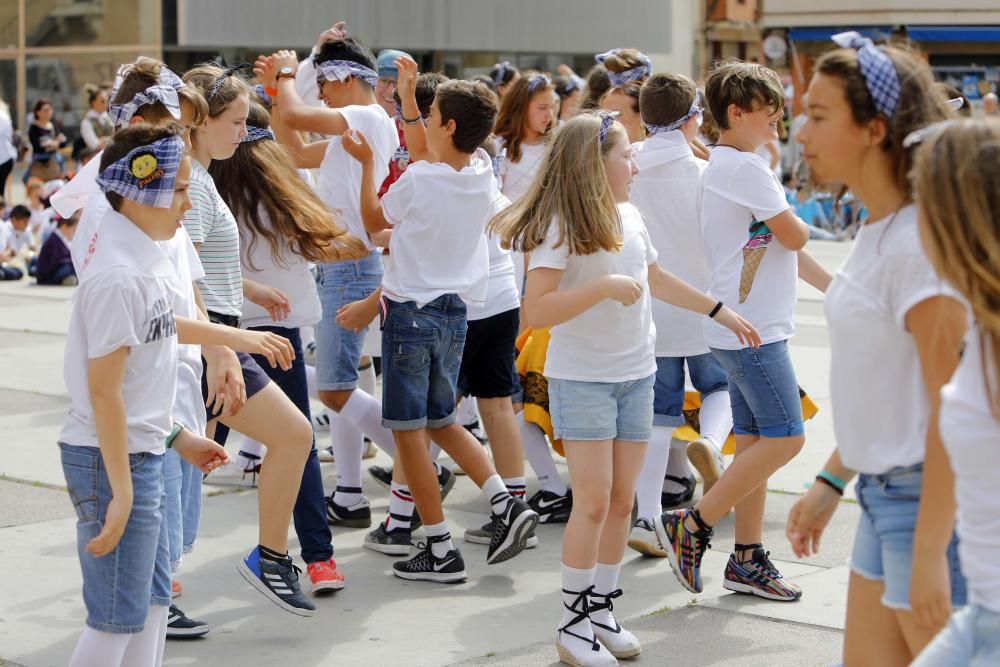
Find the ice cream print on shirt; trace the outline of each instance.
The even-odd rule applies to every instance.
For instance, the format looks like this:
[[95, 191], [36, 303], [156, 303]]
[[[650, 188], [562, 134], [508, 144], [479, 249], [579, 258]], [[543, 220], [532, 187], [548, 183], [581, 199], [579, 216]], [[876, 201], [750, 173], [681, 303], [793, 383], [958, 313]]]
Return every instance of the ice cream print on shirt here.
[[754, 279], [768, 246], [773, 241], [773, 234], [764, 222], [759, 221], [753, 218], [749, 227], [749, 240], [742, 249], [743, 263], [740, 280], [739, 297], [739, 303], [744, 303], [747, 299], [752, 288]]
[[164, 298], [157, 298], [154, 302], [151, 308], [149, 318], [146, 327], [146, 335], [144, 339], [144, 344], [153, 343], [176, 335], [176, 325], [172, 308], [169, 301]]

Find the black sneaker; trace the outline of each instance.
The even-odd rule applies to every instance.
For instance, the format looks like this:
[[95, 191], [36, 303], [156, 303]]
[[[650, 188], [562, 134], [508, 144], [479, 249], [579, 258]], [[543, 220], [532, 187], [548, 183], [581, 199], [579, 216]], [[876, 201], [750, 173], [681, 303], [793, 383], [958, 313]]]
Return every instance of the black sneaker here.
[[360, 528], [366, 528], [371, 526], [372, 522], [371, 510], [369, 501], [364, 497], [357, 503], [350, 507], [345, 507], [337, 504], [334, 500], [335, 495], [332, 495], [326, 499], [328, 524], [345, 527]]
[[291, 557], [287, 557], [281, 561], [271, 561], [260, 556], [259, 547], [255, 547], [251, 552], [238, 563], [238, 571], [251, 585], [282, 609], [291, 613], [302, 616], [312, 616], [315, 610], [313, 603], [302, 593], [298, 578], [300, 569], [293, 564]]
[[184, 639], [201, 637], [205, 635], [209, 632], [209, 627], [206, 622], [195, 620], [188, 617], [174, 604], [169, 607], [166, 635], [166, 639]]
[[364, 543], [364, 547], [380, 553], [397, 556], [404, 556], [410, 553], [412, 530], [403, 528], [397, 528], [390, 531], [386, 529], [385, 523], [380, 523], [377, 528], [366, 535]]
[[484, 430], [481, 428], [479, 420], [462, 426], [479, 441], [482, 446], [487, 446], [489, 441]]
[[511, 498], [506, 509], [501, 514], [492, 514], [492, 537], [487, 556], [487, 564], [494, 564], [508, 560], [516, 556], [526, 548], [526, 542], [538, 523], [539, 515], [522, 500]]
[[[369, 467], [368, 471], [371, 477], [381, 486], [387, 490], [391, 490], [393, 468], [388, 466], [381, 466], [375, 465]], [[444, 466], [439, 466], [438, 480], [442, 501], [445, 499], [452, 489], [455, 483], [455, 476], [449, 469]]]
[[671, 475], [666, 475], [665, 479], [683, 487], [683, 490], [676, 492], [661, 492], [661, 505], [663, 510], [675, 509], [680, 506], [685, 505], [693, 499], [696, 486], [696, 480], [692, 477], [679, 477]]
[[435, 558], [431, 546], [432, 542], [443, 541], [451, 538], [446, 536], [434, 538], [428, 537], [428, 542], [422, 542], [417, 545], [418, 553], [408, 560], [395, 562], [393, 566], [393, 574], [401, 579], [447, 583], [460, 583], [467, 580], [467, 574], [464, 567], [464, 561], [459, 551], [455, 549], [448, 551], [443, 558]]
[[543, 524], [554, 523], [564, 523], [568, 522], [572, 506], [572, 490], [568, 489], [566, 495], [561, 495], [545, 490], [539, 490], [528, 500], [528, 504], [539, 516], [538, 522]]
[[[488, 545], [492, 543], [493, 529], [493, 522], [488, 522], [479, 528], [474, 528], [466, 530], [463, 537], [465, 541], [470, 543]], [[529, 535], [525, 543], [525, 548], [529, 549], [537, 547], [539, 543], [538, 537], [532, 531]]]

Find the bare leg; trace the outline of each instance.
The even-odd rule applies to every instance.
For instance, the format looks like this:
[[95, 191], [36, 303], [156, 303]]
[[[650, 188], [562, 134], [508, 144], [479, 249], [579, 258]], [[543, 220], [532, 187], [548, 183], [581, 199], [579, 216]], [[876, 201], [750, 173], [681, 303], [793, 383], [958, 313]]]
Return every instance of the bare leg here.
[[[564, 534], [562, 548], [562, 563], [572, 568], [586, 570], [593, 568], [598, 560], [599, 545], [608, 514], [613, 483], [614, 458], [613, 441], [577, 441], [563, 440], [569, 471], [571, 483], [574, 490], [574, 503]], [[623, 535], [621, 550], [623, 554], [625, 539]], [[628, 504], [631, 510], [631, 497]]]
[[597, 557], [597, 562], [607, 564], [616, 564], [622, 562], [631, 525], [631, 514], [634, 502], [636, 483], [645, 458], [647, 443], [613, 440], [613, 458], [612, 481], [610, 493], [610, 501], [607, 516], [601, 533]]
[[847, 612], [844, 639], [844, 667], [868, 667], [874, 665], [881, 667], [903, 667], [911, 662], [912, 656], [893, 611], [883, 606], [881, 600], [884, 590], [883, 582], [870, 580], [852, 572], [849, 580]]
[[[496, 474], [496, 470], [479, 441], [463, 427], [454, 423], [442, 428], [434, 429], [428, 429], [431, 439], [437, 444], [462, 468], [473, 482], [480, 488], [484, 485], [487, 479]], [[417, 508], [423, 518], [423, 511], [418, 504]], [[425, 524], [435, 523], [425, 518]], [[412, 474], [408, 470], [408, 478], [412, 479]]]
[[524, 477], [524, 451], [513, 406], [509, 398], [479, 398], [477, 402], [484, 429], [488, 437], [496, 468], [502, 478]]
[[437, 481], [437, 476], [426, 443], [426, 433], [424, 429], [410, 431], [393, 431], [397, 447], [396, 452], [398, 464], [394, 469], [394, 478], [398, 469], [402, 468], [417, 510], [425, 525], [437, 525], [445, 520], [441, 504], [440, 492]]

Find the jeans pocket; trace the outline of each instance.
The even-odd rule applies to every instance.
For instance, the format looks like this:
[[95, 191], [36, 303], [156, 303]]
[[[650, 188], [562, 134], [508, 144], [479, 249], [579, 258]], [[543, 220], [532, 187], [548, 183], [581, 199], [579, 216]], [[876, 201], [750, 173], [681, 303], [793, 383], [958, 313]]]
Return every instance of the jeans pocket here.
[[401, 323], [396, 323], [393, 328], [392, 335], [393, 352], [392, 365], [400, 371], [407, 374], [416, 375], [426, 370], [430, 366], [432, 349], [435, 344], [435, 336], [433, 331], [405, 325]]
[[96, 458], [83, 454], [63, 449], [61, 456], [62, 465], [69, 495], [79, 522], [84, 523], [97, 521], [99, 500], [98, 495], [98, 482], [99, 470]]
[[466, 341], [467, 337], [467, 328], [461, 328], [453, 332], [452, 341], [445, 360], [444, 367], [449, 371], [455, 371], [460, 367]]
[[917, 472], [898, 475], [891, 475], [882, 479], [881, 488], [883, 495], [889, 498], [897, 500], [914, 501], [919, 501], [921, 492], [922, 474]]

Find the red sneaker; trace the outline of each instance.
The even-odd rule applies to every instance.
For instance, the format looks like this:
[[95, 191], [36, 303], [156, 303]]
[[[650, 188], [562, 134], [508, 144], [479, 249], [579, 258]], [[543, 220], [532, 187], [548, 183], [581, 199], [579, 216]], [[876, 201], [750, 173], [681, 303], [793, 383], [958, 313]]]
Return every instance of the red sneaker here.
[[176, 580], [171, 580], [171, 598], [177, 598], [181, 596], [183, 592], [183, 588], [180, 582]]
[[314, 595], [318, 594], [331, 592], [342, 589], [345, 585], [345, 578], [338, 568], [335, 560], [332, 558], [326, 561], [322, 561], [308, 564], [307, 571], [312, 584], [312, 591]]

